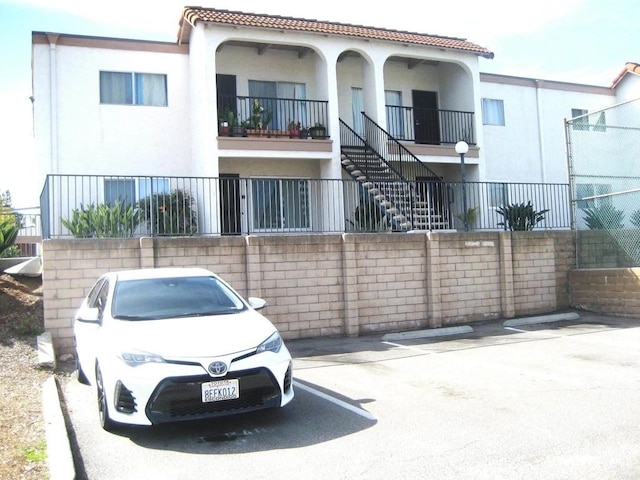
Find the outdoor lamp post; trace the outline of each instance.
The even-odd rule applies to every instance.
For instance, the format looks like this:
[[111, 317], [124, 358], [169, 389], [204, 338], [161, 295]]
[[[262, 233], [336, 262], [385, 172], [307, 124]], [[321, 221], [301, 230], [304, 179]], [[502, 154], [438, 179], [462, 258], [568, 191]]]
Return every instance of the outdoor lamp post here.
[[464, 155], [468, 152], [469, 148], [468, 144], [464, 141], [458, 141], [455, 146], [455, 151], [460, 155], [461, 165], [461, 182], [462, 186], [463, 206], [464, 230], [468, 232], [468, 217], [467, 200], [466, 187], [465, 170]]

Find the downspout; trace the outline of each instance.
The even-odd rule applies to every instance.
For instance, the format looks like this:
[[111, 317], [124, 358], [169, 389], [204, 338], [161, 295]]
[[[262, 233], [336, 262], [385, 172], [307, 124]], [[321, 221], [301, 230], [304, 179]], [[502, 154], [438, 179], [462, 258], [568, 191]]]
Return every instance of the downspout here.
[[538, 135], [539, 158], [540, 164], [541, 183], [546, 183], [547, 177], [546, 164], [545, 160], [544, 147], [545, 146], [543, 130], [543, 122], [542, 115], [543, 109], [541, 105], [541, 95], [540, 80], [535, 80], [536, 88], [536, 105], [537, 113]]
[[51, 154], [50, 173], [60, 173], [58, 169], [58, 136], [57, 113], [57, 56], [56, 45], [60, 35], [47, 34], [47, 38], [50, 46], [50, 105], [50, 142]]

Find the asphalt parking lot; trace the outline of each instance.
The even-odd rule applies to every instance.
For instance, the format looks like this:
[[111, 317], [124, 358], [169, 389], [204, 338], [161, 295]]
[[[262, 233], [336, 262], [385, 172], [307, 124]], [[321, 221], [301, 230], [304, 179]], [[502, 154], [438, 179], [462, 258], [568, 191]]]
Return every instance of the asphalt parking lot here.
[[378, 335], [355, 338], [321, 338], [286, 342], [294, 357], [296, 399], [284, 409], [266, 411], [205, 422], [176, 424], [150, 428], [120, 428], [115, 435], [100, 430], [93, 389], [68, 378], [61, 385], [79, 479], [271, 479], [275, 478], [370, 479], [638, 479], [640, 470], [640, 320], [580, 313], [575, 319], [530, 324], [490, 322], [448, 336]]

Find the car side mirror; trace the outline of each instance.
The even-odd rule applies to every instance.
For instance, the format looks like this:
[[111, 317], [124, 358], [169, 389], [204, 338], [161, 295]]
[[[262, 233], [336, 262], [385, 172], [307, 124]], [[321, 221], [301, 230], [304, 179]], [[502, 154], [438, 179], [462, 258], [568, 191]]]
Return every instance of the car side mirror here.
[[267, 306], [267, 302], [264, 299], [256, 297], [248, 297], [248, 302], [251, 307], [256, 310], [259, 310]]
[[82, 308], [76, 316], [76, 320], [87, 323], [100, 323], [100, 312], [98, 308]]

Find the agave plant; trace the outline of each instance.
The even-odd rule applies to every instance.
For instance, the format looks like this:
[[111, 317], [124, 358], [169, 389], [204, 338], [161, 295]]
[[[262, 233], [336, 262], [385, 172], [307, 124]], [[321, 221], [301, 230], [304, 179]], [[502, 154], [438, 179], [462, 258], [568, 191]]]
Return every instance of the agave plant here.
[[496, 212], [503, 216], [504, 221], [498, 223], [499, 226], [503, 226], [512, 231], [531, 231], [540, 222], [545, 219], [545, 215], [549, 210], [536, 211], [530, 201], [525, 205], [524, 203], [516, 204], [510, 204], [496, 209]]

